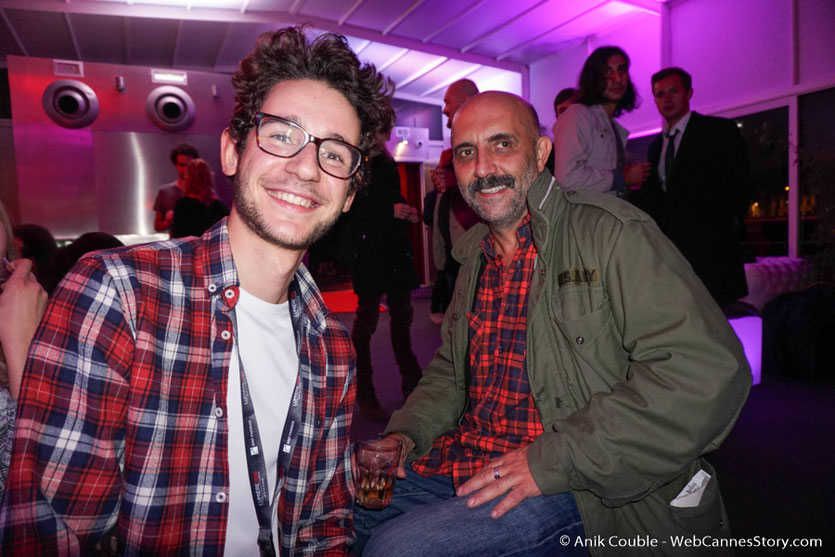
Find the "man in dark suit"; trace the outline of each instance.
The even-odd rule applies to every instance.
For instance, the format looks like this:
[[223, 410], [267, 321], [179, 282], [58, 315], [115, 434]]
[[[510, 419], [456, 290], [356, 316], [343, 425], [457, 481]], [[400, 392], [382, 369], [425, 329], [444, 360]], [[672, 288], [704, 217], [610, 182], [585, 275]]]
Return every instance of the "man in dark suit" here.
[[636, 194], [634, 202], [650, 214], [687, 259], [718, 304], [723, 307], [748, 293], [740, 237], [746, 212], [750, 178], [747, 147], [735, 123], [728, 119], [701, 115], [690, 110], [690, 100], [693, 94], [691, 75], [679, 68], [666, 68], [653, 75], [651, 80], [654, 100], [664, 120], [663, 132], [650, 144], [648, 153], [651, 169], [647, 184]]

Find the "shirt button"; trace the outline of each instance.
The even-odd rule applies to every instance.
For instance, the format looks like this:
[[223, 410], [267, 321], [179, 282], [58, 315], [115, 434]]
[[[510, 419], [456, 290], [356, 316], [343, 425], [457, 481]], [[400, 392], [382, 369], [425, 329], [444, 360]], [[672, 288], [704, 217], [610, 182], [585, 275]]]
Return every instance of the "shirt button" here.
[[235, 295], [235, 294], [234, 290], [230, 288], [225, 290], [224, 294], [227, 299], [232, 299]]
[[220, 418], [223, 416], [223, 409], [220, 407], [215, 407], [214, 412], [215, 417]]
[[227, 497], [226, 493], [222, 491], [221, 491], [216, 494], [215, 498], [218, 503], [223, 503], [226, 501]]
[[459, 314], [458, 312], [454, 312], [453, 315], [453, 320], [458, 320], [459, 318]]
[[223, 330], [220, 335], [223, 340], [229, 340], [231, 337], [231, 333], [227, 330]]
[[215, 284], [212, 284], [208, 285], [208, 291], [211, 293], [215, 293], [217, 290], [217, 285]]
[[543, 268], [541, 268], [539, 269], [539, 273], [541, 276], [545, 276], [546, 272], [547, 271]]
[[577, 336], [575, 340], [577, 344], [583, 344], [585, 341], [584, 337], [580, 336]]

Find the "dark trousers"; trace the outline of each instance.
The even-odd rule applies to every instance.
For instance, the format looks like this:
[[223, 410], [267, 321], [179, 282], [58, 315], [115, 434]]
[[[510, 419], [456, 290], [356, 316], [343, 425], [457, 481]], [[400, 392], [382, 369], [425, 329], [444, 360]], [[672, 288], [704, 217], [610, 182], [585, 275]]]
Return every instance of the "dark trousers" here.
[[[387, 294], [387, 304], [390, 315], [390, 333], [392, 346], [401, 377], [401, 387], [405, 398], [413, 390], [421, 376], [421, 369], [412, 348], [410, 333], [414, 312], [411, 303], [411, 291], [400, 294]], [[373, 371], [371, 360], [371, 338], [376, 330], [379, 319], [379, 306], [383, 295], [360, 295], [351, 337], [357, 354], [357, 373], [358, 399], [363, 402], [375, 397], [372, 377]]]

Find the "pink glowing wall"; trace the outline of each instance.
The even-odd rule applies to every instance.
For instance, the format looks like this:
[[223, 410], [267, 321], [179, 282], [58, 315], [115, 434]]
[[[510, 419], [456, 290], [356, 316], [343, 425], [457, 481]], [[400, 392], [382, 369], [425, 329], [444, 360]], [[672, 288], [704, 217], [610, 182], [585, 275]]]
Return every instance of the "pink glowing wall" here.
[[[796, 0], [797, 12], [792, 14], [792, 0], [688, 0], [668, 4], [669, 42], [662, 41], [661, 27], [664, 16], [647, 13], [613, 30], [591, 37], [587, 42], [567, 49], [533, 63], [530, 68], [531, 99], [545, 126], [553, 124], [552, 98], [560, 88], [575, 81], [586, 55], [601, 44], [617, 44], [629, 53], [633, 63], [632, 76], [644, 101], [641, 108], [621, 118], [621, 122], [633, 132], [639, 133], [658, 128], [660, 124], [650, 92], [649, 77], [667, 59], [669, 64], [683, 67], [694, 76], [693, 108], [708, 113], [732, 110], [744, 112], [744, 107], [754, 101], [784, 98], [822, 88], [835, 86], [835, 35], [831, 28], [835, 18], [835, 0]], [[796, 38], [793, 43], [793, 20], [796, 27]]]

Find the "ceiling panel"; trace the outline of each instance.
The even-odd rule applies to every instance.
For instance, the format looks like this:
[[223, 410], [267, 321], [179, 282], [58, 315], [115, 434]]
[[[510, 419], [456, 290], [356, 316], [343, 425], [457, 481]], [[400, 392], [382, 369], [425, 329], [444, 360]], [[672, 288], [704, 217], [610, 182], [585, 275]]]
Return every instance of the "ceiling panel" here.
[[234, 72], [237, 68], [238, 64], [243, 56], [252, 51], [256, 40], [262, 33], [275, 28], [275, 25], [270, 23], [245, 23], [235, 22], [232, 26], [223, 43], [218, 53], [216, 65], [213, 69], [217, 71], [223, 71]]
[[343, 34], [362, 60], [373, 62], [399, 85], [397, 95], [437, 104], [441, 102], [447, 85], [459, 78], [470, 77], [483, 88], [509, 87], [521, 93], [521, 75], [528, 64], [637, 18], [636, 14], [659, 13], [664, 0], [0, 0], [0, 65], [7, 54], [79, 59], [84, 61], [234, 72], [241, 58], [251, 51], [258, 34], [289, 24], [311, 23], [311, 34], [328, 31]]
[[353, 12], [346, 22], [350, 24], [372, 29], [378, 29], [387, 34], [388, 28], [407, 12], [411, 6], [415, 3], [415, 0], [389, 0], [385, 2], [375, 2], [365, 1]]
[[[82, 60], [91, 62], [125, 64], [127, 60], [124, 37], [125, 37], [124, 28], [126, 24], [124, 18], [89, 14], [68, 14], [80, 52]], [[108, 45], [108, 48], [102, 48], [102, 45]]]
[[645, 11], [637, 9], [630, 5], [619, 2], [608, 2], [573, 19], [556, 29], [538, 38], [536, 42], [517, 47], [504, 53], [499, 53], [498, 58], [507, 57], [513, 59], [536, 59], [551, 52], [577, 44], [580, 38], [603, 32], [615, 26], [622, 25], [634, 18], [650, 15]]
[[379, 43], [371, 43], [359, 53], [360, 60], [369, 62], [380, 68], [387, 64], [393, 59], [398, 56], [402, 56], [403, 48]]
[[422, 40], [438, 31], [440, 27], [448, 23], [457, 15], [463, 12], [469, 7], [477, 5], [485, 0], [425, 0], [417, 9], [413, 11], [398, 25], [392, 29], [392, 33], [416, 39]]
[[355, 3], [355, 0], [307, 0], [302, 5], [297, 14], [318, 17], [333, 21], [340, 21], [344, 16], [349, 15], [351, 9]]
[[246, 11], [276, 11], [289, 12], [295, 4], [302, 4], [304, 0], [249, 0], [248, 3], [243, 0], [238, 0], [238, 1], [242, 8], [246, 3]]
[[20, 45], [13, 35], [12, 28], [7, 25], [5, 17], [0, 17], [0, 52], [4, 55], [25, 55], [25, 54]]
[[4, 11], [8, 22], [14, 28], [17, 35], [24, 45], [28, 56], [76, 59], [79, 55], [75, 49], [66, 19], [65, 14], [57, 12], [42, 13], [16, 9], [9, 9]]
[[174, 67], [192, 68], [209, 67], [214, 68], [216, 64], [220, 50], [232, 24], [227, 22], [207, 22], [183, 21], [179, 30], [173, 63]]
[[163, 63], [165, 68], [172, 66], [180, 23], [178, 20], [141, 18], [128, 18], [126, 28], [127, 59], [129, 64], [153, 66]]
[[446, 87], [455, 81], [469, 76], [481, 67], [480, 65], [452, 59], [448, 59], [443, 63], [435, 68], [424, 76], [399, 89], [399, 92], [420, 97], [435, 94], [442, 96], [444, 94]]
[[483, 38], [480, 42], [464, 46], [471, 49], [475, 52], [493, 57], [497, 57], [515, 47], [537, 38], [577, 18], [582, 18], [584, 13], [588, 13], [606, 5], [609, 0], [576, 0], [571, 2], [550, 2], [539, 4], [515, 19], [513, 24], [497, 29], [495, 33]]
[[390, 67], [386, 69], [386, 73], [390, 76], [399, 89], [419, 78], [426, 73], [437, 67], [446, 61], [446, 58], [418, 51], [410, 51]]
[[479, 5], [477, 10], [459, 19], [432, 39], [433, 42], [454, 48], [461, 49], [495, 29], [506, 24], [515, 17], [534, 6], [547, 0], [488, 0]]

